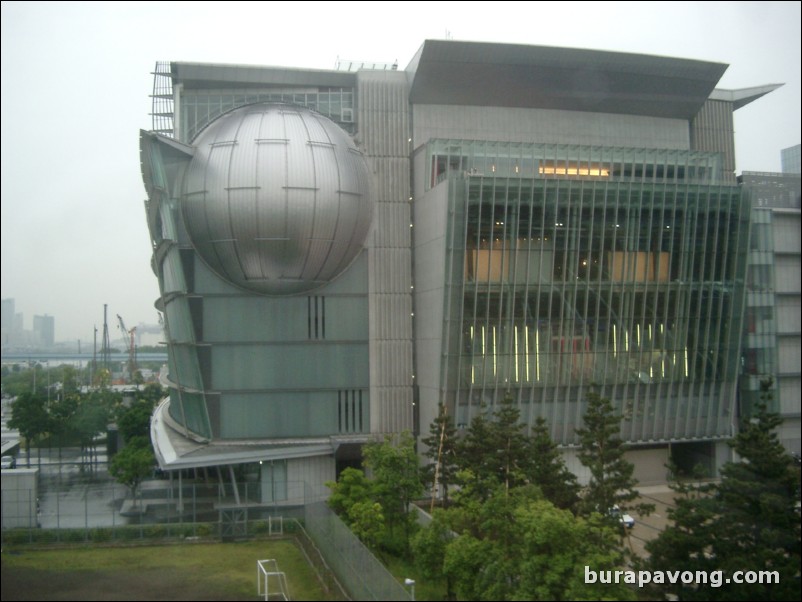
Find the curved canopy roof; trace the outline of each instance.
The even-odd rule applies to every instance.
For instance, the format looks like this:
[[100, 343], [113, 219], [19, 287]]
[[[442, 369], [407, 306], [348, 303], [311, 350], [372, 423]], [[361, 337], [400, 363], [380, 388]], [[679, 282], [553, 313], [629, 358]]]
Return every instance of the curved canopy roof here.
[[441, 40], [426, 40], [406, 70], [413, 73], [410, 100], [414, 103], [525, 107], [692, 119], [708, 98], [728, 66], [721, 63], [595, 50]]

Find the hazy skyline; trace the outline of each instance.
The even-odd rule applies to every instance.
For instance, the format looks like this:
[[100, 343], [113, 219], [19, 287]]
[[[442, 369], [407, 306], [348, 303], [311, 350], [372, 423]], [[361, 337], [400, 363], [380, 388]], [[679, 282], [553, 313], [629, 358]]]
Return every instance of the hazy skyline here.
[[25, 314], [25, 329], [31, 329], [33, 314], [55, 316], [56, 340], [91, 344], [94, 326], [102, 326], [104, 304], [108, 304], [110, 337], [117, 338], [116, 313], [129, 325], [157, 322], [158, 281], [150, 268], [150, 242], [144, 214], [145, 193], [139, 169], [138, 130], [150, 128], [152, 73], [156, 61], [191, 61], [332, 69], [337, 59], [396, 62], [404, 68], [425, 39], [452, 39], [587, 48], [680, 57], [730, 64], [718, 87], [733, 89], [780, 83], [785, 86], [735, 112], [736, 171], [780, 171], [780, 150], [800, 143], [800, 2], [550, 2], [474, 4], [396, 2], [360, 3], [228, 2], [184, 3], [162, 2], [2, 2], [2, 298], [15, 298], [16, 310]]

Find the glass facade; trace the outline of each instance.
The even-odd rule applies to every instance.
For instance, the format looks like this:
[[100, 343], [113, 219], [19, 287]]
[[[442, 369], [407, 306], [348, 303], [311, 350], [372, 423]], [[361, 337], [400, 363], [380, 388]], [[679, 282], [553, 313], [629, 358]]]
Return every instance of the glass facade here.
[[748, 259], [746, 284], [747, 288], [741, 368], [743, 376], [741, 381], [740, 400], [740, 415], [749, 417], [753, 408], [760, 400], [760, 381], [770, 378], [775, 379], [775, 385], [771, 393], [770, 411], [778, 411], [780, 406], [779, 392], [776, 382], [778, 367], [777, 356], [778, 344], [775, 314], [775, 264], [772, 213], [770, 209], [756, 206], [752, 211], [752, 224]]
[[256, 90], [248, 89], [204, 90], [194, 89], [184, 92], [180, 97], [180, 139], [189, 142], [207, 125], [221, 115], [238, 107], [258, 103], [279, 103], [296, 105], [316, 111], [326, 116], [350, 133], [354, 132], [355, 96], [353, 88], [323, 88], [311, 90], [300, 90], [296, 89], [282, 90], [274, 89]]
[[510, 391], [520, 404], [524, 420], [546, 417], [558, 442], [575, 443], [574, 429], [580, 427], [587, 388], [596, 387], [619, 403], [628, 418], [623, 435], [631, 441], [670, 440], [729, 435], [736, 378], [744, 294], [743, 279], [749, 228], [747, 204], [738, 187], [720, 184], [720, 155], [697, 152], [614, 149], [434, 140], [427, 147], [428, 182], [432, 187], [447, 180], [450, 214], [447, 255], [443, 389], [460, 425]]

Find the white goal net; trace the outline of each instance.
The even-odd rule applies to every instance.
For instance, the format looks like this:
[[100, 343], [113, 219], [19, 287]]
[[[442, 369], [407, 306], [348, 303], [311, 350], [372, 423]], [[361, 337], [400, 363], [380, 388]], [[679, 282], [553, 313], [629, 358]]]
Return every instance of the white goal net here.
[[257, 560], [257, 594], [266, 601], [271, 600], [290, 600], [285, 572], [279, 571], [276, 559], [265, 559], [263, 560]]

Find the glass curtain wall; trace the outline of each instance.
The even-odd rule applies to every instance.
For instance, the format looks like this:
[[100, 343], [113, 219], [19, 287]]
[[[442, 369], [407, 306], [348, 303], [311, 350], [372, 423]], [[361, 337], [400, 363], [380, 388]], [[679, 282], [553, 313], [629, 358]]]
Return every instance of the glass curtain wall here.
[[[762, 208], [752, 208], [752, 225], [749, 249], [746, 283], [746, 312], [744, 324], [744, 345], [742, 360], [742, 384], [740, 394], [740, 412], [742, 416], [749, 416], [755, 404], [760, 401], [760, 382], [769, 377], [775, 378], [777, 371], [777, 342], [775, 316], [774, 247], [772, 232], [772, 213], [770, 209]], [[772, 392], [771, 410], [777, 411], [779, 407], [779, 393], [776, 384]]]
[[738, 366], [738, 344], [743, 302], [742, 278], [748, 223], [738, 187], [715, 185], [719, 156], [711, 154], [478, 143], [434, 142], [430, 148], [430, 184], [442, 181], [440, 170], [445, 164], [452, 211], [449, 257], [445, 388], [461, 425], [510, 391], [522, 405], [523, 418], [546, 417], [558, 442], [571, 443], [579, 426], [588, 388], [595, 385], [618, 402], [628, 416], [627, 439], [644, 441], [727, 435], [729, 431], [731, 403]]
[[289, 104], [305, 107], [318, 112], [331, 119], [350, 133], [354, 132], [355, 96], [352, 88], [327, 88], [312, 90], [227, 90], [223, 92], [216, 90], [188, 90], [180, 96], [181, 136], [183, 141], [190, 141], [207, 125], [222, 114], [244, 105], [268, 102]]

